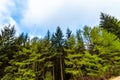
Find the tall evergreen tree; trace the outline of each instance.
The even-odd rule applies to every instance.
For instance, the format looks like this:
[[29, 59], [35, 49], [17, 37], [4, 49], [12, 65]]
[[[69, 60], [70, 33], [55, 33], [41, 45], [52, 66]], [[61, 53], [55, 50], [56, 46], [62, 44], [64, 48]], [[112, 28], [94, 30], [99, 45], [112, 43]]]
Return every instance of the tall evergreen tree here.
[[114, 34], [120, 38], [120, 21], [114, 17], [104, 13], [101, 13], [100, 20], [101, 18], [100, 25], [101, 27], [105, 29], [109, 32], [113, 33]]
[[[56, 71], [54, 72], [58, 73], [56, 75], [56, 80], [64, 80], [63, 71], [63, 55], [64, 57], [63, 51], [64, 41], [62, 32], [59, 26], [58, 28], [57, 26], [56, 33], [52, 35], [51, 42], [53, 43], [51, 43], [54, 50], [55, 50], [54, 53], [58, 53], [57, 54], [56, 58], [55, 63], [57, 63], [55, 66]], [[60, 72], [59, 73], [59, 71], [60, 71]], [[60, 76], [62, 77], [59, 77]]]
[[2, 80], [14, 80], [16, 75], [14, 74], [18, 69], [17, 68], [19, 67], [14, 64], [19, 60], [20, 60], [21, 57], [17, 56], [17, 54], [21, 49], [22, 51], [23, 47], [25, 47], [26, 42], [27, 44], [28, 38], [28, 37], [22, 33], [20, 36], [16, 37], [15, 38], [14, 44], [11, 44], [15, 47], [12, 49], [16, 51], [15, 52], [12, 56], [13, 56], [12, 60], [11, 58], [8, 63], [9, 63], [9, 65], [5, 67], [4, 71], [5, 75], [3, 76]]
[[80, 68], [80, 62], [79, 62], [81, 55], [80, 53], [76, 53], [76, 44], [75, 37], [73, 36], [71, 36], [67, 42], [67, 44], [71, 45], [67, 47], [69, 48], [64, 49], [66, 50], [65, 51], [67, 55], [65, 57], [65, 63], [66, 67], [65, 70], [66, 74], [70, 74], [71, 76], [71, 78], [75, 79], [75, 80], [82, 75]]
[[15, 30], [13, 26], [12, 28], [9, 24], [9, 26], [5, 26], [1, 31], [0, 38], [1, 38], [0, 43], [0, 64], [1, 62], [0, 69], [1, 72], [0, 73], [0, 78], [1, 78], [5, 75], [5, 71], [4, 73], [5, 70], [5, 66], [6, 67], [10, 65], [9, 62], [12, 58], [13, 60], [13, 56], [17, 51], [17, 46], [14, 45], [15, 39]]
[[67, 27], [66, 36], [68, 40], [70, 38], [72, 34], [72, 31], [68, 28]]
[[102, 63], [99, 64], [102, 64], [103, 68], [102, 67], [100, 72], [103, 72], [100, 74], [103, 74], [103, 76], [107, 76], [107, 75], [111, 76], [111, 74], [114, 75], [112, 74], [116, 75], [114, 74], [120, 75], [118, 74], [120, 70], [118, 69], [117, 68], [117, 72], [114, 72], [116, 66], [119, 67], [119, 62], [120, 58], [117, 58], [120, 56], [119, 51], [119, 46], [120, 42], [118, 38], [114, 34], [110, 33], [105, 30], [101, 30], [101, 28], [94, 28], [91, 32], [92, 36], [91, 34], [92, 42], [95, 44], [94, 49], [94, 53], [97, 54], [98, 54], [98, 56], [102, 59]]
[[93, 44], [91, 44], [91, 38], [90, 34], [91, 32], [91, 28], [87, 26], [84, 26], [84, 31], [83, 32], [84, 38], [85, 46], [88, 50], [92, 50], [93, 48]]
[[76, 35], [76, 41], [77, 39], [76, 48], [76, 52], [79, 52], [77, 53], [82, 52], [83, 53], [85, 49], [83, 37], [82, 32], [81, 30], [77, 30]]

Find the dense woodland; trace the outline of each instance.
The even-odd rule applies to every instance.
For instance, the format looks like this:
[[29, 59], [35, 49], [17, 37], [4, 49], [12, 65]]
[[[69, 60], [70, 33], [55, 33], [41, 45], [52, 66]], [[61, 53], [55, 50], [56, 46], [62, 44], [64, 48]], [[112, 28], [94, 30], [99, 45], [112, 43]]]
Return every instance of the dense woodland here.
[[81, 30], [76, 30], [76, 32], [74, 35], [72, 32], [69, 28], [66, 30], [66, 34], [63, 35], [62, 31], [60, 27], [57, 27], [56, 32], [52, 34], [48, 30], [45, 37], [41, 38], [35, 37], [31, 39], [29, 37], [27, 34], [22, 33], [18, 36], [16, 36], [14, 27], [10, 26], [5, 26], [5, 27], [1, 29], [0, 36], [0, 80], [106, 80], [111, 77], [114, 76], [119, 76], [120, 74], [120, 21], [114, 17], [107, 14], [101, 13], [100, 18], [100, 24], [97, 26], [92, 28], [87, 26], [86, 26]]

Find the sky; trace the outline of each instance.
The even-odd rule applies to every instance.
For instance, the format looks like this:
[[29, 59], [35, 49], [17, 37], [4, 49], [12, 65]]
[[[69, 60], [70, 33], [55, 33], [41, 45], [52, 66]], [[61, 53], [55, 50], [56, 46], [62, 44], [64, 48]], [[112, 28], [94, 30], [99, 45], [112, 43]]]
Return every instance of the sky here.
[[51, 33], [55, 32], [56, 28], [56, 27], [60, 26], [63, 31], [64, 35], [65, 33], [67, 28], [68, 28], [74, 32], [72, 33], [75, 33], [77, 29], [81, 29], [86, 25], [90, 26], [91, 27], [98, 26], [99, 24], [100, 19], [100, 14], [101, 12], [106, 13], [110, 15], [114, 16], [119, 19], [120, 19], [120, 9], [119, 11], [120, 5], [120, 0], [0, 0], [0, 28], [2, 28], [10, 24], [13, 25], [15, 25], [16, 33], [18, 35], [23, 32], [26, 33], [28, 33], [30, 37], [38, 36], [39, 37], [44, 37], [47, 31], [50, 30]]

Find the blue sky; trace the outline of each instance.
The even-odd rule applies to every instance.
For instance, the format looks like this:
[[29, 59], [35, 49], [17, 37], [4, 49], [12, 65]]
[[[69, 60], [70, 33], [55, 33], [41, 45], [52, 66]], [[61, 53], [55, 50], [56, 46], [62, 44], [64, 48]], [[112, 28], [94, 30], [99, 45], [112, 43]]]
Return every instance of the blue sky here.
[[106, 13], [114, 16], [119, 19], [120, 19], [120, 9], [119, 11], [120, 5], [120, 0], [0, 0], [0, 28], [3, 28], [4, 26], [9, 24], [14, 25], [16, 26], [17, 34], [19, 34], [22, 32], [28, 33], [30, 36], [31, 37], [35, 36], [42, 37], [45, 35], [48, 29], [52, 32], [55, 32], [57, 26], [60, 26], [63, 31], [64, 34], [66, 30], [68, 27], [74, 32], [77, 30], [75, 29], [80, 29], [84, 26], [87, 25], [92, 27], [95, 26], [99, 25], [99, 22], [100, 12]]

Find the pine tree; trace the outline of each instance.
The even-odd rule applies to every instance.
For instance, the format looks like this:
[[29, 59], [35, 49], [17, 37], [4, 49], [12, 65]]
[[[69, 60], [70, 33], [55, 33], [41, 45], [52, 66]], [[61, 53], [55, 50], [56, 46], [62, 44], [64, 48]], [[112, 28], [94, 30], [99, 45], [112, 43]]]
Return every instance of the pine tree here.
[[120, 32], [120, 21], [114, 17], [104, 13], [101, 13], [100, 20], [101, 18], [100, 25], [101, 27], [105, 29], [109, 32], [113, 33], [114, 34], [120, 38], [120, 34], [119, 36]]
[[9, 24], [9, 26], [5, 26], [1, 31], [0, 38], [1, 39], [0, 42], [0, 72], [1, 70], [0, 75], [0, 79], [6, 74], [5, 69], [7, 66], [11, 66], [10, 65], [9, 61], [12, 59], [13, 59], [13, 55], [17, 52], [18, 48], [18, 47], [14, 45], [15, 41], [15, 30], [13, 26], [12, 28]]
[[72, 34], [72, 31], [68, 28], [67, 27], [66, 36], [68, 40], [70, 38]]
[[[55, 64], [55, 69], [56, 71], [54, 72], [58, 73], [56, 75], [56, 80], [64, 80], [63, 71], [63, 57], [64, 59], [63, 55], [64, 57], [63, 51], [64, 41], [62, 32], [59, 26], [58, 28], [57, 26], [56, 33], [52, 35], [51, 42], [52, 48], [54, 49], [54, 53], [58, 53], [57, 54], [55, 62], [56, 66]], [[61, 77], [58, 76], [62, 75], [61, 76]], [[59, 73], [59, 71], [60, 71], [60, 72]]]
[[45, 40], [40, 40], [36, 37], [34, 38], [29, 42], [29, 46], [23, 47], [23, 49], [16, 54], [15, 57], [17, 62], [13, 64], [19, 67], [17, 69], [17, 72], [13, 73], [15, 74], [15, 79], [19, 79], [21, 80], [28, 79], [35, 80], [44, 79], [44, 75], [45, 63], [44, 63], [46, 59], [47, 51], [46, 53], [47, 45], [45, 50], [45, 42], [42, 42]]
[[84, 43], [82, 32], [81, 30], [77, 30], [76, 35], [76, 41], [77, 39], [76, 48], [76, 52], [80, 53], [79, 52], [85, 53], [84, 52], [85, 48]]
[[26, 46], [22, 44], [26, 44], [28, 39], [26, 36], [26, 35], [23, 34], [17, 37], [15, 37], [14, 43], [11, 45], [15, 47], [11, 50], [15, 50], [14, 54], [12, 55], [13, 57], [14, 58], [10, 59], [8, 63], [9, 63], [9, 65], [5, 67], [4, 71], [5, 75], [3, 76], [2, 80], [14, 80], [16, 75], [13, 74], [19, 69], [16, 68], [19, 68], [15, 65], [16, 61], [17, 61], [21, 58], [19, 57], [15, 57], [18, 52], [24, 47]]
[[85, 46], [87, 49], [91, 51], [92, 50], [94, 45], [91, 43], [91, 38], [90, 34], [91, 32], [91, 28], [87, 26], [84, 26], [84, 30], [83, 33]]
[[75, 38], [76, 37], [72, 36], [68, 39], [67, 44], [71, 45], [69, 46], [67, 46], [69, 47], [65, 49], [66, 54], [67, 54], [65, 58], [65, 63], [66, 67], [65, 70], [66, 74], [70, 74], [75, 80], [82, 75], [82, 73], [80, 69], [80, 62], [79, 61], [81, 56], [83, 56], [79, 53], [76, 53], [76, 47], [74, 46], [76, 46], [75, 42]]
[[116, 66], [119, 67], [119, 62], [120, 58], [117, 58], [120, 56], [119, 51], [120, 40], [113, 34], [106, 31], [107, 30], [103, 30], [100, 28], [95, 28], [91, 31], [91, 35], [92, 41], [93, 42], [95, 46], [94, 47], [94, 54], [97, 54], [99, 58], [103, 59], [102, 60], [100, 64], [102, 64], [103, 67], [100, 72], [102, 72], [101, 75], [102, 73], [104, 77], [109, 75], [110, 76], [111, 74], [114, 75], [112, 74], [116, 75], [114, 74], [120, 75], [118, 74], [120, 70], [118, 69], [120, 68], [117, 68], [117, 72], [114, 73], [115, 68]]

